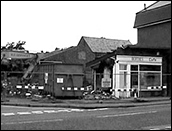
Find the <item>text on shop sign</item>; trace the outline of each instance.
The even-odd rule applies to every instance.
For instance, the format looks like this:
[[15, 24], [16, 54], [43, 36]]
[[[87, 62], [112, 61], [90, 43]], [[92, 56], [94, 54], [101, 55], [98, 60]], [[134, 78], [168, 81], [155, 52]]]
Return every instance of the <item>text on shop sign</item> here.
[[156, 58], [152, 57], [150, 57], [146, 59], [146, 57], [144, 60], [144, 57], [132, 57], [132, 61], [143, 61], [156, 62], [157, 61]]
[[132, 57], [132, 61], [143, 61], [143, 57]]

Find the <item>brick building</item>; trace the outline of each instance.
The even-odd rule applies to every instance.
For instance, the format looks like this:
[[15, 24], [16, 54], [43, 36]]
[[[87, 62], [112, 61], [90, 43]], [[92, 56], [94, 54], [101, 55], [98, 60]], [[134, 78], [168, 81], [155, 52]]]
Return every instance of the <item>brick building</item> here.
[[[158, 1], [137, 13], [135, 19], [134, 28], [136, 28], [138, 32], [138, 43], [135, 45], [130, 45], [119, 48], [112, 53], [109, 53], [95, 60], [88, 62], [87, 66], [92, 68], [95, 73], [102, 73], [107, 72], [107, 67], [109, 68], [110, 76], [104, 76], [100, 78], [95, 77], [94, 79], [96, 79], [94, 83], [95, 88], [98, 85], [104, 89], [112, 89], [114, 94], [118, 97], [128, 97], [132, 96], [131, 89], [137, 89], [138, 93], [138, 96], [157, 96], [162, 95], [162, 91], [162, 87], [166, 88], [167, 93], [164, 93], [163, 95], [171, 96], [171, 1]], [[106, 61], [110, 58], [110, 61], [114, 61], [114, 63], [110, 62], [110, 63], [114, 64], [112, 68]], [[106, 86], [102, 84], [105, 79]], [[125, 90], [127, 92], [121, 92], [121, 90]], [[111, 83], [108, 85], [107, 83]]]
[[84, 68], [84, 72], [85, 76], [84, 81], [84, 86], [91, 84], [92, 84], [92, 75], [91, 68], [87, 67], [86, 68], [86, 63], [100, 57], [105, 54], [108, 53], [112, 52], [121, 46], [131, 45], [131, 43], [129, 40], [125, 40], [109, 39], [101, 37], [102, 38], [88, 37], [82, 36], [77, 46], [70, 47], [66, 49], [59, 51], [54, 51], [48, 54], [44, 57], [44, 61], [59, 61], [66, 64], [82, 64]]
[[137, 49], [151, 53], [154, 55], [161, 56], [162, 58], [162, 84], [167, 86], [167, 95], [171, 96], [171, 1], [158, 1], [144, 9], [137, 13], [136, 14], [135, 22], [134, 24], [134, 28], [136, 28], [138, 32], [138, 42], [136, 46], [130, 46], [131, 49], [137, 50]]

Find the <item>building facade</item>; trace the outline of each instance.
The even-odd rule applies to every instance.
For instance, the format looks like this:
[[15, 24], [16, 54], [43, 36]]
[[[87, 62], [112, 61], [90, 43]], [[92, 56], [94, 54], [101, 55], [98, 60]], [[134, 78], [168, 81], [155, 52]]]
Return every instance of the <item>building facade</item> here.
[[[121, 47], [116, 50], [112, 53], [106, 55], [93, 61], [87, 63], [87, 65], [93, 69], [94, 75], [94, 84], [95, 90], [97, 87], [106, 90], [110, 91], [117, 97], [129, 97], [133, 96], [133, 92], [136, 91], [139, 97], [152, 96], [171, 96], [171, 2], [169, 1], [164, 2], [160, 1], [156, 2], [143, 10], [137, 13], [136, 12], [136, 17], [135, 21], [134, 26], [138, 31], [138, 43], [135, 45], [130, 45]], [[107, 74], [107, 68], [109, 68], [109, 76], [104, 75], [105, 71]], [[111, 59], [108, 61], [114, 61], [110, 64], [106, 63], [107, 59]], [[104, 74], [100, 77], [98, 77], [99, 72]], [[105, 82], [107, 84], [101, 84]]]
[[171, 96], [171, 1], [158, 1], [153, 4], [149, 6], [143, 10], [137, 13], [136, 12], [136, 17], [134, 25], [134, 28], [136, 28], [138, 32], [138, 44], [134, 47], [135, 46], [131, 47], [136, 49], [139, 48], [143, 50], [152, 50], [152, 49], [156, 50], [156, 55], [158, 55], [162, 57], [162, 84], [167, 86], [167, 95], [170, 96]]

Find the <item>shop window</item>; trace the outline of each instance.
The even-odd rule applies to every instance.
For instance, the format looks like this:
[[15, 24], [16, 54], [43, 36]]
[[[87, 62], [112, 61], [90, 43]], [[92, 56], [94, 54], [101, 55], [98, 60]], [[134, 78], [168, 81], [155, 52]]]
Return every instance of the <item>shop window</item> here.
[[144, 72], [140, 72], [140, 85], [141, 89], [145, 89], [143, 88], [147, 89], [148, 86], [160, 86], [161, 76], [161, 74], [160, 73], [156, 73]]
[[140, 71], [161, 71], [161, 66], [157, 65], [140, 65]]
[[[159, 65], [131, 65], [131, 88], [138, 88], [136, 87], [140, 86], [141, 91], [143, 89], [147, 89], [148, 86], [160, 86], [161, 82], [161, 66]], [[139, 79], [138, 77], [139, 74]], [[139, 70], [138, 68], [139, 66]], [[137, 82], [139, 81], [139, 83]], [[137, 84], [141, 84], [139, 85]]]

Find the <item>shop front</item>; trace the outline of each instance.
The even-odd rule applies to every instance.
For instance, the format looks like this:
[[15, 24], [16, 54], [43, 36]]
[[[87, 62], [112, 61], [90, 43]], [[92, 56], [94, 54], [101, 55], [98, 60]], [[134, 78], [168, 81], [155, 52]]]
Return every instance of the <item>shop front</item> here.
[[139, 56], [121, 55], [117, 55], [116, 58], [115, 63], [113, 67], [113, 83], [112, 90], [115, 96], [118, 97], [124, 97], [122, 98], [129, 97], [133, 97], [135, 92], [137, 95], [137, 97], [143, 97], [158, 96], [162, 94], [162, 84], [163, 86], [162, 79], [162, 57], [146, 56]]

